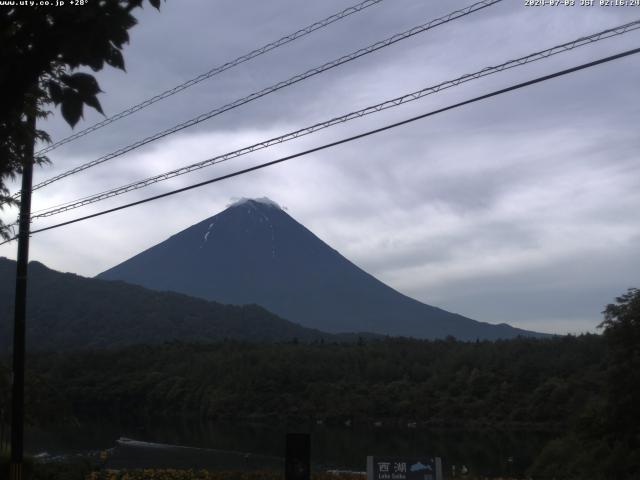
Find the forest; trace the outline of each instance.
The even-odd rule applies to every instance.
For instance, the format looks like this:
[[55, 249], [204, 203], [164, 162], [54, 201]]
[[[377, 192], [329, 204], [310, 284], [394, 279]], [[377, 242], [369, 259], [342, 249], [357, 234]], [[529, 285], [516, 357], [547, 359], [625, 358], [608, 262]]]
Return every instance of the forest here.
[[[293, 341], [266, 344], [231, 341], [203, 344], [173, 342], [106, 349], [89, 349], [62, 353], [46, 352], [33, 354], [28, 358], [27, 405], [28, 422], [38, 425], [79, 422], [97, 417], [118, 420], [176, 418], [239, 422], [283, 422], [289, 420], [359, 425], [404, 425], [416, 423], [417, 428], [445, 427], [552, 430], [558, 437], [545, 448], [531, 471], [538, 475], [561, 478], [577, 478], [587, 473], [593, 478], [637, 478], [640, 451], [640, 291], [632, 289], [606, 308], [602, 335], [560, 336], [542, 339], [520, 338], [514, 340], [461, 342], [452, 338], [431, 341], [402, 338], [364, 339], [354, 343]], [[9, 391], [9, 357], [0, 364], [0, 409], [3, 413], [2, 431], [6, 432]]]
[[36, 422], [54, 422], [69, 416], [80, 419], [94, 416], [175, 417], [222, 421], [275, 421], [294, 419], [340, 423], [350, 420], [357, 423], [384, 422], [447, 426], [520, 426], [561, 429], [571, 416], [585, 405], [600, 402], [606, 366], [603, 361], [605, 346], [601, 338], [593, 334], [579, 337], [561, 337], [543, 340], [527, 339], [493, 342], [421, 341], [409, 339], [363, 340], [355, 344], [317, 342], [306, 344], [294, 341], [280, 344], [260, 344], [229, 341], [211, 344], [189, 344], [174, 342], [156, 346], [139, 346], [114, 349], [34, 354], [29, 359], [29, 416]]

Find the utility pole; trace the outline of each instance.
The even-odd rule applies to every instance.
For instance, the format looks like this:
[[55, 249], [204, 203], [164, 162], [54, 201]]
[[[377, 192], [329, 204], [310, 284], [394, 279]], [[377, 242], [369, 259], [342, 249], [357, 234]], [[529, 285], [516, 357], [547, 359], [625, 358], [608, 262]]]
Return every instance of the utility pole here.
[[28, 127], [31, 131], [33, 138], [27, 146], [22, 168], [22, 184], [19, 223], [14, 316], [13, 370], [12, 381], [11, 451], [10, 480], [23, 480], [24, 428], [24, 389], [25, 367], [26, 313], [26, 301], [28, 268], [32, 182], [34, 157], [35, 128], [36, 124], [35, 110], [37, 106], [33, 105], [33, 110], [28, 113], [27, 118]]

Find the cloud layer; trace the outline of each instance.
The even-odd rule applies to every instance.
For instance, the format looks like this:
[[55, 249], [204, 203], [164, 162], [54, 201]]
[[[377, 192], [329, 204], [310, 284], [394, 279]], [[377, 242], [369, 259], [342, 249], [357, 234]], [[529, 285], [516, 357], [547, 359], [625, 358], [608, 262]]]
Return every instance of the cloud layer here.
[[[557, 333], [594, 331], [604, 305], [638, 281], [640, 226], [635, 214], [640, 197], [640, 141], [636, 134], [639, 117], [637, 57], [632, 57], [449, 112], [371, 137], [163, 200], [37, 235], [32, 238], [31, 257], [58, 269], [91, 276], [225, 208], [232, 198], [267, 196], [287, 208], [289, 213], [352, 261], [395, 288], [422, 301], [480, 320]], [[51, 186], [34, 194], [34, 211], [210, 157], [442, 81], [630, 21], [640, 9], [596, 7], [525, 7], [522, 1], [505, 2], [320, 75]], [[142, 12], [125, 55], [128, 73], [105, 71], [98, 74], [108, 115], [348, 6], [348, 1], [304, 2], [285, 0], [259, 2], [194, 0], [189, 2], [166, 2], [160, 15], [149, 8]], [[467, 5], [463, 2], [388, 1], [205, 82], [96, 133], [51, 152], [52, 165], [36, 173], [36, 182], [349, 52]], [[36, 223], [36, 228], [203, 180], [413, 116], [528, 79], [638, 46], [640, 32], [634, 32], [546, 60], [476, 81], [406, 105], [181, 177], [84, 209]], [[57, 115], [41, 126], [59, 140], [72, 132]], [[0, 255], [15, 258], [15, 245], [0, 246]], [[87, 112], [85, 126], [101, 119], [96, 113]]]

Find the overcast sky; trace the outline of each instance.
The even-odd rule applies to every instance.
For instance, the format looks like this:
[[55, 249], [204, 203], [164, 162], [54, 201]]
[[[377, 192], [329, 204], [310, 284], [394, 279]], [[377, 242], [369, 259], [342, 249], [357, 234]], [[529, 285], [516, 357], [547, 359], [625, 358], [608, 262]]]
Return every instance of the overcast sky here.
[[[595, 331], [605, 305], [632, 286], [640, 286], [640, 221], [637, 213], [640, 200], [640, 68], [640, 56], [636, 55], [456, 110], [273, 167], [145, 205], [33, 236], [30, 257], [58, 270], [92, 276], [224, 209], [236, 197], [268, 197], [286, 207], [289, 214], [350, 260], [394, 288], [421, 301], [483, 321], [554, 333]], [[640, 18], [640, 7], [526, 7], [523, 0], [506, 1], [319, 75], [33, 193], [34, 211], [197, 161], [443, 81]], [[100, 98], [107, 116], [357, 2], [353, 0], [305, 2], [298, 0], [169, 0], [159, 13], [149, 6], [137, 12], [139, 22], [125, 51], [127, 74], [108, 68], [96, 75], [104, 92]], [[384, 0], [380, 4], [224, 73], [49, 154], [54, 165], [37, 169], [36, 182], [355, 50], [473, 3], [464, 1]], [[409, 104], [107, 201], [33, 224], [37, 228], [203, 180], [419, 114], [538, 76], [640, 46], [640, 30], [460, 86]], [[58, 113], [40, 125], [57, 141], [73, 132]], [[100, 120], [102, 116], [88, 111], [76, 131]], [[0, 246], [0, 255], [15, 259], [15, 244]], [[16, 212], [3, 212], [5, 221], [14, 221]]]

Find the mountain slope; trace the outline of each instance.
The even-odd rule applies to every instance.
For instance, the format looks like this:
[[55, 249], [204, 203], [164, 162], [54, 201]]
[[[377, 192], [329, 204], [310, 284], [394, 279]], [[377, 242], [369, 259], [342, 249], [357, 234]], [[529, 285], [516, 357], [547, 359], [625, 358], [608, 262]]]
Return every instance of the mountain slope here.
[[169, 290], [224, 303], [238, 304], [257, 303], [287, 319], [305, 326], [331, 332], [364, 331], [397, 336], [410, 336], [420, 338], [442, 338], [448, 335], [467, 340], [509, 338], [521, 335], [537, 335], [532, 332], [516, 329], [505, 324], [495, 325], [483, 323], [424, 304], [397, 292], [356, 266], [330, 247], [268, 199], [240, 201], [218, 214], [186, 229], [163, 242], [100, 274], [99, 279], [121, 280], [158, 290]]
[[[194, 342], [207, 342], [228, 339], [247, 341], [287, 341], [296, 338], [305, 341], [324, 339], [335, 340], [334, 336], [302, 327], [280, 318], [256, 305], [238, 306], [224, 305], [171, 292], [158, 292], [122, 282], [110, 282], [54, 271], [37, 262], [31, 262], [29, 268], [27, 327], [28, 349], [33, 350], [61, 350], [77, 348], [118, 346], [144, 343], [153, 344], [176, 340]], [[0, 352], [7, 352], [11, 341], [16, 263], [0, 256]]]

